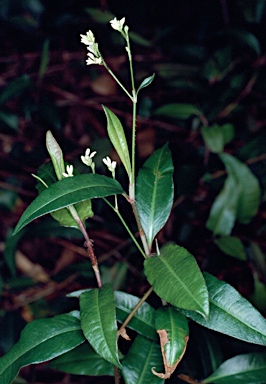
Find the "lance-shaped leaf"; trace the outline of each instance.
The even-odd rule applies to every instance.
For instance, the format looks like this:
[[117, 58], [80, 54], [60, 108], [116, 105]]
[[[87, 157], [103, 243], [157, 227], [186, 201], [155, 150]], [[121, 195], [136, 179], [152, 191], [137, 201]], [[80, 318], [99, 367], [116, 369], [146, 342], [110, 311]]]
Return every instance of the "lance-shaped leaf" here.
[[97, 353], [110, 363], [120, 367], [120, 363], [118, 358], [117, 335], [117, 329], [115, 312], [114, 293], [110, 286], [107, 284], [99, 289], [94, 289], [84, 292], [80, 295], [80, 308], [81, 326], [86, 338]]
[[65, 167], [63, 155], [62, 151], [59, 145], [52, 134], [51, 131], [47, 131], [46, 138], [46, 146], [52, 161], [57, 178], [60, 180], [63, 178], [63, 172], [65, 172]]
[[84, 342], [85, 340], [84, 336], [81, 330], [80, 320], [70, 314], [64, 314], [48, 319], [42, 319], [34, 321], [26, 326], [24, 330], [22, 331], [20, 339], [7, 354], [0, 359], [0, 384], [10, 384], [16, 376], [20, 368], [32, 364], [36, 364], [50, 360], [74, 348]]
[[166, 307], [160, 308], [156, 311], [156, 317], [155, 322], [157, 331], [159, 335], [160, 339], [161, 350], [163, 358], [165, 373], [157, 373], [154, 368], [152, 372], [157, 376], [164, 379], [168, 379], [172, 374], [181, 360], [186, 350], [189, 334], [188, 322], [186, 317], [180, 313], [176, 311], [173, 307]]
[[236, 158], [228, 154], [223, 153], [219, 155], [221, 159], [224, 163], [228, 173], [229, 174], [233, 175], [238, 184], [241, 191], [238, 201], [237, 210], [237, 220], [242, 223], [245, 224], [249, 223], [252, 217], [257, 213], [260, 202], [260, 194], [261, 196], [260, 188], [258, 180], [255, 176], [245, 164], [240, 161]]
[[159, 371], [163, 369], [163, 364], [161, 354], [160, 347], [158, 343], [150, 340], [140, 335], [138, 335], [134, 341], [129, 351], [123, 361], [122, 374], [126, 384], [163, 384], [164, 380], [153, 375], [152, 372], [152, 367]]
[[107, 118], [107, 129], [110, 140], [112, 143], [125, 168], [129, 178], [131, 174], [131, 164], [130, 159], [127, 142], [122, 124], [118, 118], [111, 110], [104, 106], [103, 108]]
[[181, 311], [187, 316], [196, 322], [207, 328], [217, 331], [230, 336], [247, 342], [266, 346], [266, 319], [253, 307], [251, 303], [244, 298], [230, 285], [222, 281], [207, 273], [204, 273], [204, 275], [209, 293], [210, 301], [210, 312], [209, 319], [206, 320], [197, 314], [189, 311]]
[[123, 193], [123, 190], [120, 184], [115, 180], [103, 175], [93, 174], [84, 174], [66, 178], [55, 183], [41, 193], [29, 206], [24, 212], [15, 229], [14, 234], [16, 233], [33, 220], [48, 213], [52, 212], [78, 202], [90, 199]]
[[226, 180], [222, 189], [216, 198], [212, 206], [208, 220], [206, 224], [207, 228], [215, 234], [219, 234], [223, 236], [230, 235], [236, 220], [237, 210], [241, 189], [238, 184], [233, 175], [229, 174]]
[[149, 282], [153, 287], [158, 296], [173, 305], [184, 309], [188, 309], [200, 313], [203, 317], [208, 317], [209, 309], [208, 291], [202, 274], [193, 256], [184, 248], [180, 246], [172, 244], [168, 244], [161, 249], [160, 256], [153, 256], [145, 260], [144, 265], [144, 272]]
[[[145, 302], [144, 302], [138, 310], [127, 326], [132, 329], [143, 335], [153, 340], [158, 340], [158, 336], [155, 329], [155, 310], [152, 306]], [[129, 294], [124, 292], [119, 291], [115, 291], [115, 300], [116, 306], [117, 320], [122, 323], [136, 306], [140, 300], [138, 297]]]
[[201, 116], [202, 112], [195, 106], [191, 104], [170, 103], [162, 106], [155, 111], [156, 116], [157, 115], [161, 115], [166, 116], [171, 118], [182, 119], [186, 119], [193, 115], [196, 115]]
[[[50, 161], [40, 166], [37, 173], [38, 177], [38, 182], [36, 186], [37, 190], [38, 190], [39, 194], [46, 189], [56, 182], [57, 182], [57, 179], [53, 165]], [[61, 209], [57, 210], [50, 213], [53, 218], [59, 222], [61, 226], [80, 228], [76, 222], [70, 212], [66, 207]], [[84, 223], [87, 218], [93, 216], [92, 205], [91, 201], [90, 199], [83, 201], [78, 203], [74, 206], [81, 221]]]
[[221, 364], [221, 366], [213, 373], [209, 377], [202, 381], [202, 384], [212, 383], [217, 384], [241, 384], [243, 383], [256, 384], [254, 383], [261, 384], [265, 383], [266, 373], [266, 353], [251, 353], [247, 354], [244, 354], [233, 357]]
[[50, 368], [62, 371], [67, 373], [79, 375], [98, 376], [106, 375], [113, 376], [114, 372], [113, 365], [111, 364], [98, 354], [94, 350], [89, 343], [85, 342], [83, 344], [60, 356], [51, 362], [49, 365]]
[[136, 204], [142, 227], [146, 235], [149, 247], [151, 247], [153, 239], [159, 231], [165, 224], [170, 214], [173, 202], [173, 182], [172, 177], [174, 168], [173, 167], [171, 153], [167, 145], [164, 145], [163, 147], [154, 152], [152, 156], [145, 162], [138, 175], [136, 185]]
[[145, 87], [149, 86], [152, 82], [154, 80], [155, 74], [152, 75], [144, 79], [141, 83], [137, 91], [137, 95], [139, 91]]

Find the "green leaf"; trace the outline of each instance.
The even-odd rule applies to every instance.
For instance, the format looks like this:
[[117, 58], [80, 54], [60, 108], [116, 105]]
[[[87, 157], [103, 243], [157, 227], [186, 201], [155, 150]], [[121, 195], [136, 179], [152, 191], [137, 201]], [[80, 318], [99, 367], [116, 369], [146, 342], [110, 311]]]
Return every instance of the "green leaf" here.
[[55, 183], [41, 193], [28, 207], [23, 214], [15, 229], [14, 234], [20, 230], [33, 220], [48, 213], [52, 212], [78, 202], [94, 198], [103, 197], [116, 194], [122, 194], [123, 190], [120, 184], [115, 180], [103, 175], [93, 174], [85, 174], [72, 177], [65, 178]]
[[122, 374], [126, 384], [163, 384], [164, 380], [161, 379], [152, 374], [152, 367], [159, 371], [163, 369], [160, 347], [159, 344], [144, 337], [139, 334], [134, 341], [128, 353], [124, 359], [122, 369]]
[[18, 116], [17, 116], [13, 114], [6, 113], [2, 111], [0, 111], [0, 120], [1, 120], [10, 128], [17, 131], [18, 130], [18, 126], [19, 120]]
[[208, 317], [209, 311], [208, 293], [204, 279], [194, 257], [184, 248], [180, 246], [172, 244], [168, 244], [161, 249], [160, 256], [153, 256], [145, 260], [144, 265], [144, 272], [149, 282], [153, 287], [157, 295], [171, 304], [178, 307], [198, 312], [204, 317]]
[[210, 301], [210, 312], [209, 319], [206, 320], [196, 313], [188, 311], [181, 311], [187, 316], [196, 322], [205, 327], [230, 336], [247, 342], [266, 346], [266, 319], [244, 298], [230, 285], [222, 281], [207, 273], [204, 273], [204, 275], [209, 293]]
[[38, 76], [39, 76], [39, 79], [43, 78], [47, 70], [49, 62], [49, 47], [50, 43], [48, 39], [46, 39], [43, 44], [42, 50], [41, 59]]
[[216, 198], [212, 206], [206, 225], [207, 228], [217, 235], [218, 234], [222, 236], [229, 236], [236, 221], [238, 203], [239, 201], [241, 190], [235, 178], [230, 174], [229, 174], [225, 181], [224, 185], [222, 189]]
[[114, 372], [113, 365], [108, 362], [93, 350], [93, 348], [86, 342], [83, 344], [60, 356], [51, 362], [49, 365], [50, 368], [54, 369], [71, 374], [80, 375], [96, 376], [100, 376], [104, 375], [113, 376]]
[[0, 96], [0, 104], [2, 104], [9, 100], [13, 97], [17, 97], [19, 95], [26, 89], [30, 87], [32, 83], [28, 75], [24, 75], [22, 76], [17, 78], [10, 82], [5, 88], [2, 92]]
[[213, 373], [209, 377], [202, 381], [202, 384], [212, 383], [223, 384], [240, 384], [244, 383], [253, 384], [261, 384], [265, 383], [266, 373], [266, 353], [247, 353], [249, 354], [244, 354], [233, 357], [221, 364], [221, 366]]
[[232, 124], [226, 124], [222, 126], [217, 125], [219, 124], [215, 124], [209, 127], [203, 126], [201, 131], [205, 144], [209, 149], [211, 152], [216, 153], [220, 153], [223, 151], [225, 144], [226, 144], [231, 141], [234, 136], [234, 128]]
[[70, 314], [64, 314], [53, 318], [36, 320], [28, 324], [22, 332], [20, 339], [7, 354], [0, 359], [0, 384], [10, 384], [16, 376], [20, 368], [31, 364], [35, 364], [47, 361], [52, 359], [74, 348], [84, 342], [84, 337], [82, 333], [79, 320]]
[[117, 335], [117, 329], [115, 312], [114, 293], [110, 286], [107, 284], [99, 289], [94, 289], [84, 292], [80, 295], [80, 308], [81, 326], [86, 338], [97, 353], [113, 365], [120, 367], [120, 363], [118, 358]]
[[125, 168], [129, 178], [131, 174], [131, 165], [128, 148], [127, 142], [122, 124], [118, 118], [111, 110], [104, 106], [103, 108], [107, 118], [107, 129], [110, 140], [112, 143]]
[[51, 131], [47, 131], [46, 136], [46, 145], [47, 149], [52, 161], [56, 175], [58, 179], [59, 180], [63, 179], [63, 174], [65, 171], [65, 167], [63, 155], [62, 151], [59, 145], [52, 134]]
[[237, 258], [241, 260], [245, 260], [247, 259], [244, 245], [243, 244], [239, 238], [232, 236], [224, 236], [214, 240], [215, 244], [226, 254]]
[[[54, 168], [51, 161], [40, 166], [37, 173], [38, 178], [38, 182], [36, 187], [40, 193], [56, 182], [57, 180]], [[63, 208], [50, 213], [53, 218], [59, 222], [61, 226], [79, 228], [78, 224], [76, 222], [70, 212], [67, 208]], [[90, 198], [89, 200], [82, 201], [74, 205], [80, 219], [84, 223], [87, 218], [93, 216], [92, 205]], [[40, 179], [45, 182], [46, 186], [40, 181]]]
[[[158, 336], [155, 329], [155, 309], [147, 303], [145, 301], [138, 310], [132, 319], [127, 326], [128, 327], [136, 331], [146, 337], [156, 341], [158, 340]], [[122, 323], [136, 306], [140, 300], [138, 297], [129, 294], [124, 292], [119, 291], [115, 291], [115, 300], [116, 306], [117, 320]]]
[[140, 170], [136, 182], [136, 204], [142, 227], [146, 235], [149, 247], [151, 247], [153, 239], [165, 224], [170, 214], [173, 202], [173, 182], [172, 177], [174, 168], [173, 167], [171, 153], [167, 145], [164, 145], [163, 147], [155, 151], [148, 159]]
[[159, 335], [160, 339], [161, 348], [164, 364], [165, 373], [157, 373], [153, 368], [153, 373], [157, 376], [161, 378], [168, 379], [172, 374], [181, 360], [185, 352], [187, 346], [189, 331], [187, 318], [179, 312], [178, 312], [172, 307], [161, 307], [156, 312], [156, 318], [155, 322], [157, 331]]
[[224, 162], [226, 169], [229, 174], [233, 175], [241, 191], [239, 196], [237, 210], [237, 220], [241, 223], [245, 224], [249, 223], [252, 217], [256, 215], [260, 203], [260, 199], [261, 193], [259, 184], [258, 180], [255, 176], [245, 164], [240, 161], [236, 158], [228, 154], [222, 153], [224, 154], [220, 154], [220, 159]]
[[144, 79], [141, 83], [137, 91], [137, 95], [139, 91], [145, 87], [149, 86], [152, 82], [154, 80], [155, 74], [152, 75]]
[[193, 115], [198, 115], [198, 116], [202, 115], [202, 112], [195, 106], [191, 104], [186, 104], [170, 103], [172, 104], [168, 104], [164, 105], [156, 110], [155, 113], [157, 115], [161, 115], [176, 119], [186, 119]]

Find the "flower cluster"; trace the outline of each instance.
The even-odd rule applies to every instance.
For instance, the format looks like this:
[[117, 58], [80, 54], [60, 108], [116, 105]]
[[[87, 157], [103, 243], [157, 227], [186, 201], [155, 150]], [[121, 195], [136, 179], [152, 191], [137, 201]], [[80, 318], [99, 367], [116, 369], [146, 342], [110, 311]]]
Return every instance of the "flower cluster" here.
[[86, 165], [90, 167], [91, 167], [93, 173], [95, 173], [95, 164], [92, 159], [95, 155], [97, 152], [95, 151], [91, 152], [90, 148], [87, 148], [85, 152], [85, 156], [82, 155], [81, 157], [81, 161]]
[[80, 35], [81, 37], [81, 42], [87, 45], [88, 52], [87, 57], [88, 55], [88, 60], [87, 58], [86, 63], [87, 65], [96, 64], [100, 65], [103, 64], [103, 60], [98, 47], [98, 43], [95, 42], [95, 38], [92, 31], [90, 30], [85, 34], [87, 35]]

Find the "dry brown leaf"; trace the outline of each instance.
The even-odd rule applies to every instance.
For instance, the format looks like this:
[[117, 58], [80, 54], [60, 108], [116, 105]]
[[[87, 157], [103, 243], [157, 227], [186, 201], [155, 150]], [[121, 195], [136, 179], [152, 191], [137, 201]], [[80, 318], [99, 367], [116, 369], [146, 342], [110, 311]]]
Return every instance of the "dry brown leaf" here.
[[16, 265], [18, 269], [19, 270], [24, 274], [29, 277], [38, 282], [45, 283], [49, 281], [50, 280], [49, 276], [42, 267], [41, 265], [34, 263], [31, 262], [21, 251], [17, 250], [15, 257]]

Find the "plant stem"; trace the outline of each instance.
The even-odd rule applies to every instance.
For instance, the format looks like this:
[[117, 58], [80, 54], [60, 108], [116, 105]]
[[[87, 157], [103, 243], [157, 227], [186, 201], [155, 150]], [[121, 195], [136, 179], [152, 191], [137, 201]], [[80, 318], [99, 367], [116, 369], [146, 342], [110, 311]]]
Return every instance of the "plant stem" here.
[[126, 223], [124, 219], [120, 213], [119, 210], [115, 209], [115, 207], [105, 198], [102, 199], [115, 211], [115, 212], [118, 216], [125, 228], [129, 234], [131, 238], [142, 255], [146, 258], [146, 254], [145, 253], [137, 241], [135, 237]]
[[118, 332], [118, 336], [120, 336], [123, 332], [125, 328], [141, 306], [146, 300], [152, 292], [153, 291], [153, 287], [150, 287], [149, 289], [140, 300], [131, 312], [127, 317], [126, 319], [120, 328]]
[[102, 62], [104, 66], [108, 72], [114, 79], [117, 83], [123, 90], [132, 101], [133, 101], [133, 97], [132, 96], [127, 90], [121, 82], [116, 76], [110, 68], [106, 63], [103, 58], [102, 56]]
[[133, 213], [135, 217], [139, 233], [142, 243], [145, 253], [145, 257], [149, 257], [150, 255], [150, 251], [145, 234], [142, 227], [139, 216], [138, 214], [135, 199], [134, 201], [130, 201], [132, 207]]
[[94, 252], [92, 243], [87, 232], [85, 227], [76, 210], [74, 206], [72, 205], [71, 205], [67, 207], [71, 214], [73, 218], [76, 222], [85, 239], [85, 243], [88, 253], [89, 257], [91, 261], [92, 267], [94, 271], [97, 282], [98, 288], [102, 287], [102, 283], [100, 273], [98, 266], [98, 262]]
[[118, 367], [114, 366], [114, 376], [115, 384], [119, 384], [120, 380]]

